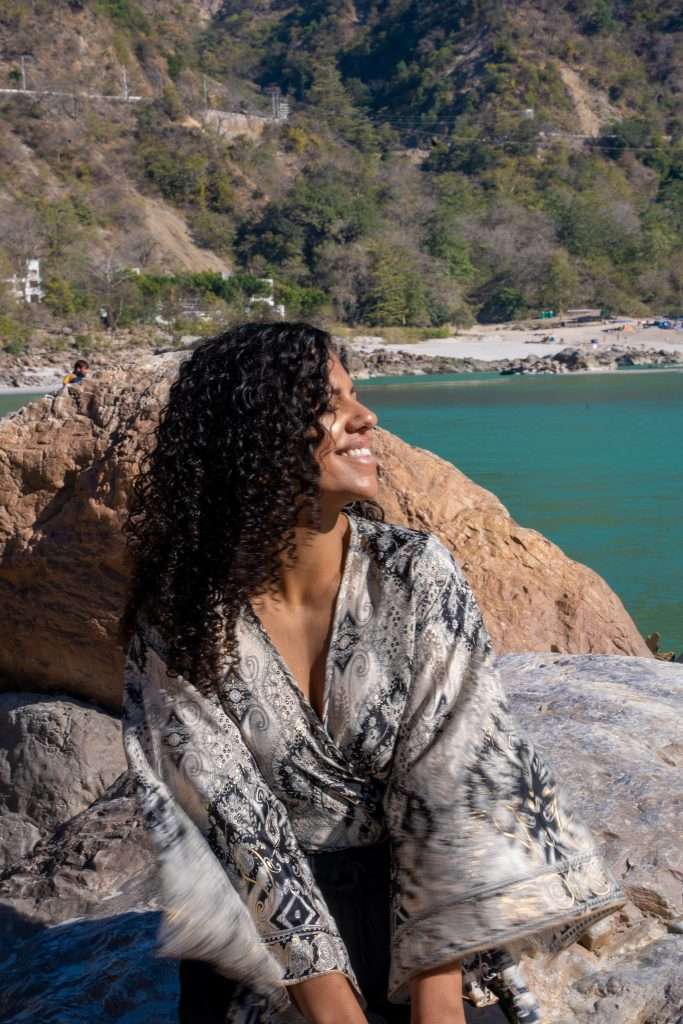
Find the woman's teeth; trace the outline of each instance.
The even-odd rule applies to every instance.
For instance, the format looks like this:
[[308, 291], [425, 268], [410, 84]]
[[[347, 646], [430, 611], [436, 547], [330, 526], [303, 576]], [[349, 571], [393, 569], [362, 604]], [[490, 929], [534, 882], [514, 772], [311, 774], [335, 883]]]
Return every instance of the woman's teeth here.
[[372, 454], [370, 449], [365, 447], [360, 448], [354, 448], [345, 450], [340, 452], [339, 454], [348, 457], [359, 457], [368, 456]]

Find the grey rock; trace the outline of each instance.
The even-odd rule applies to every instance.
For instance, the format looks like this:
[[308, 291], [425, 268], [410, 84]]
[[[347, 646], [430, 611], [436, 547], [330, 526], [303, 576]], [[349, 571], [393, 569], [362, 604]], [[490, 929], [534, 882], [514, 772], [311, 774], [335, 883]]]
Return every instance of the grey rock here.
[[649, 1024], [679, 1024], [683, 1018], [683, 941], [669, 938], [659, 940], [625, 957], [617, 964], [588, 974], [575, 983], [567, 998], [566, 1016], [559, 1019], [572, 1024], [634, 1024], [642, 1022]]
[[683, 916], [683, 787], [680, 782], [683, 748], [680, 723], [683, 717], [683, 666], [653, 659], [612, 656], [545, 654], [505, 654], [497, 660], [514, 708], [561, 780], [571, 802], [603, 843], [606, 857], [634, 902], [644, 913], [666, 920]]
[[12, 811], [6, 811], [0, 815], [0, 869], [5, 866], [20, 861], [30, 853], [43, 836], [41, 830], [23, 815]]
[[0, 875], [0, 945], [12, 935], [13, 921], [10, 909], [24, 918], [47, 926], [81, 916], [109, 915], [139, 906], [155, 908], [155, 872], [154, 861], [133, 795], [129, 776], [125, 772], [88, 808], [56, 829], [52, 835], [37, 844], [30, 856], [6, 869]]
[[126, 768], [118, 717], [72, 698], [32, 694], [0, 693], [0, 869], [28, 853], [39, 839], [92, 804]]
[[634, 657], [532, 653], [502, 655], [497, 659], [514, 711], [559, 778], [570, 802], [593, 829], [615, 874], [620, 877], [631, 902], [620, 912], [595, 925], [581, 942], [556, 957], [527, 961], [524, 966], [529, 980], [540, 995], [549, 1024], [683, 1024], [683, 937], [675, 931], [683, 911], [683, 796], [681, 781], [683, 754], [679, 723], [683, 714], [683, 666]]
[[[673, 852], [679, 848], [681, 743], [678, 735], [683, 703], [683, 667], [651, 659], [599, 655], [509, 654], [497, 660], [518, 717], [556, 770], [571, 801], [604, 844], [606, 856], [634, 898], [623, 910], [593, 927], [583, 940], [557, 956], [529, 959], [523, 964], [530, 983], [539, 996], [548, 1024], [683, 1024], [683, 937], [675, 931], [681, 919], [681, 880]], [[4, 1024], [78, 1024], [92, 1019], [140, 1024], [175, 1020], [177, 988], [175, 965], [153, 958], [154, 937], [158, 923], [154, 864], [125, 774], [92, 805], [38, 844], [32, 855], [0, 876], [0, 960], [3, 979], [0, 1020]]]

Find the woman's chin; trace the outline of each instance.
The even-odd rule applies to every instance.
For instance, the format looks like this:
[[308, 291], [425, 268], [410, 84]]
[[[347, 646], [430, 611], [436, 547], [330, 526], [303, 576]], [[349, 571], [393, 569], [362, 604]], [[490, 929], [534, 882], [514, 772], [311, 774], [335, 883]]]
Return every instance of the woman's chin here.
[[340, 510], [346, 505], [356, 502], [377, 500], [379, 490], [379, 485], [377, 480], [363, 486], [345, 487], [332, 490], [322, 489], [320, 493], [321, 505], [330, 509], [334, 507]]

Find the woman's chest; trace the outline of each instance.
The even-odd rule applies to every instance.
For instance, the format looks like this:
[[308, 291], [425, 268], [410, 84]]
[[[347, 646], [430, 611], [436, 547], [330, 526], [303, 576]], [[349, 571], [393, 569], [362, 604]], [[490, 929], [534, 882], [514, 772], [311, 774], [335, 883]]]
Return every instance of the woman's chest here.
[[414, 633], [409, 608], [374, 600], [367, 594], [360, 594], [355, 601], [350, 594], [335, 618], [321, 672], [322, 686], [317, 710], [303, 692], [292, 671], [255, 618], [241, 622], [239, 632], [240, 670], [232, 675], [228, 695], [229, 708], [256, 760], [267, 763], [269, 773], [284, 765], [286, 775], [300, 768], [327, 778], [336, 773], [341, 777], [386, 779], [410, 684]]
[[324, 596], [313, 604], [289, 608], [282, 602], [264, 599], [253, 606], [254, 612], [261, 624], [269, 642], [264, 644], [265, 652], [271, 647], [274, 662], [279, 660], [298, 686], [321, 720], [324, 716], [327, 667], [327, 657], [333, 625], [334, 594], [330, 594], [327, 601]]

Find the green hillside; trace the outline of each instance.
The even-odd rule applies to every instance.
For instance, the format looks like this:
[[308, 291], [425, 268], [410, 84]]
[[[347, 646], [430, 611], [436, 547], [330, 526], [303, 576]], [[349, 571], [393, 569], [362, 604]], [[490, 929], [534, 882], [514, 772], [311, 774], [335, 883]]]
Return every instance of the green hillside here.
[[[10, 276], [29, 255], [41, 255], [47, 278], [46, 304], [29, 317], [66, 317], [86, 325], [104, 303], [119, 323], [177, 317], [192, 296], [220, 319], [241, 316], [259, 276], [273, 277], [290, 314], [353, 324], [425, 326], [506, 319], [552, 308], [593, 305], [628, 313], [683, 312], [683, 13], [657, 0], [510, 3], [493, 0], [280, 3], [152, 0], [6, 0], [0, 11], [0, 87], [36, 92], [0, 94], [0, 276]], [[16, 346], [26, 334], [26, 316], [6, 291], [0, 295], [0, 335]], [[271, 112], [270, 87], [278, 87], [291, 106], [287, 122], [244, 117]], [[127, 103], [91, 98], [125, 91], [142, 99]]]

